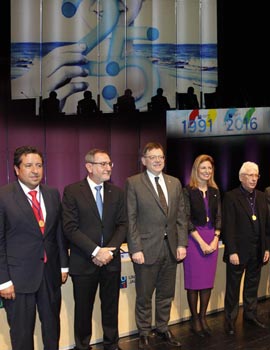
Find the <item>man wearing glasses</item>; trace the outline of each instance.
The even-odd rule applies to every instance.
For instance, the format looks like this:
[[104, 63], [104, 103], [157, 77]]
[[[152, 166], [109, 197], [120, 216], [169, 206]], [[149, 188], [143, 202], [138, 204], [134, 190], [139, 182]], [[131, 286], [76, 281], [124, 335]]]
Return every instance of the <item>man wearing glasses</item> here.
[[[141, 161], [147, 170], [127, 179], [126, 188], [126, 194], [129, 230], [127, 238], [129, 250], [133, 263], [136, 279], [136, 297], [135, 316], [139, 334], [139, 349], [151, 349], [150, 338], [155, 338], [158, 342], [163, 341], [172, 346], [180, 347], [181, 343], [174, 337], [168, 327], [170, 316], [171, 304], [174, 297], [177, 263], [185, 258], [187, 242], [187, 226], [181, 182], [176, 178], [163, 173], [165, 162], [163, 147], [158, 143], [150, 143], [146, 145], [142, 153]], [[151, 333], [152, 319], [152, 297], [155, 290], [155, 331]]]
[[226, 282], [225, 305], [225, 329], [227, 333], [231, 335], [235, 333], [235, 322], [238, 315], [240, 286], [242, 277], [245, 271], [243, 291], [243, 307], [244, 311], [243, 316], [245, 322], [261, 328], [266, 328], [266, 325], [260, 321], [257, 315], [257, 296], [262, 265], [266, 263], [269, 259], [269, 244], [270, 237], [269, 216], [266, 198], [264, 193], [256, 189], [258, 178], [259, 180], [259, 169], [257, 164], [252, 162], [245, 162], [240, 169], [239, 174], [240, 186], [226, 193], [223, 202], [223, 216], [222, 238], [225, 245], [224, 258], [226, 265]]
[[123, 190], [109, 183], [113, 166], [109, 154], [105, 151], [97, 149], [92, 149], [85, 155], [85, 165], [88, 174], [84, 180], [68, 186], [64, 189], [63, 200], [63, 228], [70, 245], [70, 267], [69, 271], [72, 279], [75, 305], [74, 321], [75, 350], [89, 350], [92, 331], [92, 315], [96, 292], [99, 284], [101, 306], [104, 350], [120, 350], [118, 343], [119, 336], [118, 331], [118, 309], [121, 265], [120, 252], [120, 247], [126, 237], [127, 227], [124, 205]]

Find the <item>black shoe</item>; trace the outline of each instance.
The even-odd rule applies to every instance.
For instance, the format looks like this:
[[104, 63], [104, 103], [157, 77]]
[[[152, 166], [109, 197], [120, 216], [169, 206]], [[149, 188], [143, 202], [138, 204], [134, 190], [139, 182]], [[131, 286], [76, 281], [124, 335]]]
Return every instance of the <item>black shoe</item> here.
[[204, 335], [210, 336], [212, 332], [211, 328], [209, 327], [205, 318], [200, 318], [201, 325], [202, 329]]
[[192, 327], [191, 326], [191, 331], [196, 335], [199, 337], [204, 338], [205, 336], [204, 332], [201, 330], [197, 330]]
[[149, 349], [149, 337], [147, 336], [141, 335], [139, 338], [139, 343], [138, 347], [140, 350]]
[[212, 332], [211, 328], [207, 325], [206, 326], [202, 326], [203, 332], [203, 334], [207, 336], [211, 336]]
[[248, 323], [264, 329], [268, 328], [267, 325], [266, 325], [259, 320], [257, 320], [259, 319], [255, 317], [251, 318], [244, 317], [244, 321]]
[[235, 328], [234, 321], [232, 321], [226, 320], [225, 323], [225, 329], [226, 333], [230, 335], [234, 335], [235, 333]]
[[182, 344], [177, 340], [176, 339], [171, 332], [171, 331], [168, 330], [164, 332], [155, 331], [155, 334], [160, 337], [170, 345], [178, 347], [181, 347]]
[[200, 337], [204, 337], [204, 334], [202, 326], [199, 318], [192, 318], [191, 321], [191, 331], [196, 335]]
[[204, 330], [203, 331], [205, 335], [210, 336], [211, 336], [212, 332], [211, 328], [210, 327], [206, 327], [202, 329]]

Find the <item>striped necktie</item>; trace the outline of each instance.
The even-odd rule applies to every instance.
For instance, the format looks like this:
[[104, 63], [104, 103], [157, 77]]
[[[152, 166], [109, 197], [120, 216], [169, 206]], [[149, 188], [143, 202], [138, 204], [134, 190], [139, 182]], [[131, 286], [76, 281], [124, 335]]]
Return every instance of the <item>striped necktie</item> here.
[[[33, 211], [42, 233], [44, 236], [45, 227], [45, 223], [41, 207], [40, 202], [38, 202], [36, 195], [37, 195], [37, 191], [36, 190], [32, 190], [28, 192], [29, 194], [32, 198], [31, 202]], [[45, 250], [44, 252], [44, 263], [48, 262], [47, 261], [47, 256]]]
[[159, 177], [155, 177], [155, 180], [158, 193], [160, 201], [161, 204], [163, 209], [166, 214], [168, 213], [168, 208], [166, 199], [163, 191], [159, 183]]

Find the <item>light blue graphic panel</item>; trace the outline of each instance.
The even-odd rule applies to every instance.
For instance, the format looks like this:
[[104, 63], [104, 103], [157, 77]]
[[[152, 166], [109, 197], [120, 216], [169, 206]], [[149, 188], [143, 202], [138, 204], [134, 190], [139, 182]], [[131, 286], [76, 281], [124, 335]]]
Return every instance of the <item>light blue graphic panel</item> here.
[[203, 92], [214, 92], [217, 82], [216, 0], [109, 0], [39, 0], [11, 0], [11, 62], [12, 98], [47, 98], [51, 90], [55, 90], [60, 101], [62, 111], [69, 115], [75, 113], [78, 100], [81, 99], [85, 90], [91, 90], [94, 98], [99, 98], [101, 111], [108, 112], [112, 111], [113, 105], [126, 88], [132, 89], [136, 102], [136, 107], [141, 111], [146, 110], [148, 103], [158, 87], [162, 87], [170, 103], [171, 107], [175, 107], [175, 92], [186, 92], [188, 86], [193, 86], [198, 97]]

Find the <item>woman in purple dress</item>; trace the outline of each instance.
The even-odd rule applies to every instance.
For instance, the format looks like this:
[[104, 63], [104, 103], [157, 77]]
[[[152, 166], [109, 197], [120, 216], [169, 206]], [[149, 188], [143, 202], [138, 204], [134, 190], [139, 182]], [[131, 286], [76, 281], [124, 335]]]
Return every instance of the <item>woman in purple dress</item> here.
[[218, 247], [221, 225], [221, 206], [220, 193], [217, 185], [214, 179], [214, 162], [211, 156], [202, 154], [196, 158], [193, 165], [189, 184], [184, 189], [184, 195], [189, 225], [189, 237], [187, 251], [187, 255], [183, 263], [184, 267], [184, 285], [187, 292], [187, 297], [191, 315], [191, 330], [200, 337], [212, 334], [205, 317], [214, 282], [216, 270], [218, 253]]

